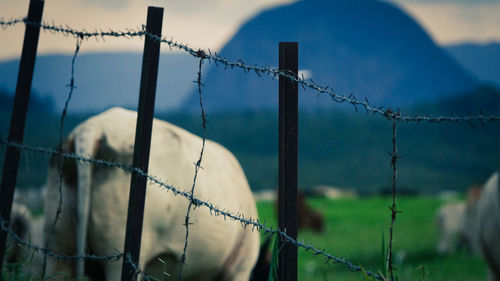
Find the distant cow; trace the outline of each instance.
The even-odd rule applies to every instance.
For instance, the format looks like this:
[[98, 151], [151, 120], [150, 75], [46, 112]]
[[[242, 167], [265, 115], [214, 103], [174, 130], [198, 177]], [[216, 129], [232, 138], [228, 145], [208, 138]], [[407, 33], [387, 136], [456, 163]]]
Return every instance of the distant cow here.
[[22, 189], [17, 187], [14, 194], [14, 202], [21, 204], [27, 207], [32, 213], [35, 212], [40, 213], [43, 209], [45, 195], [46, 189], [44, 185], [43, 187], [31, 188]]
[[436, 217], [436, 223], [438, 231], [439, 238], [438, 239], [437, 251], [442, 254], [451, 252], [460, 246], [464, 242], [463, 229], [465, 214], [466, 205], [465, 202], [455, 202], [451, 203], [447, 203], [439, 208]]
[[[311, 229], [317, 232], [322, 232], [324, 229], [324, 217], [322, 213], [311, 208], [307, 201], [307, 197], [300, 189], [298, 192], [298, 229]], [[275, 199], [275, 205], [276, 213], [278, 213], [278, 198]]]
[[466, 207], [465, 212], [464, 223], [462, 229], [463, 237], [467, 240], [466, 246], [469, 251], [475, 254], [480, 254], [481, 251], [479, 243], [478, 232], [478, 225], [477, 212], [479, 200], [483, 190], [483, 186], [472, 186], [467, 190], [466, 199]]
[[[130, 182], [130, 174], [116, 167], [103, 167], [65, 160], [63, 164], [63, 203], [61, 216], [49, 240], [49, 248], [60, 254], [81, 254], [108, 255], [123, 251]], [[191, 210], [186, 264], [183, 273], [183, 280], [248, 280], [259, 251], [259, 234], [250, 227], [243, 228], [240, 223], [213, 216], [207, 208], [199, 207]], [[139, 266], [147, 273], [167, 272], [172, 280], [176, 280], [185, 241], [185, 218], [189, 201], [148, 182]], [[243, 171], [237, 160], [227, 149], [211, 141], [207, 141], [195, 189], [195, 197], [213, 203], [236, 214], [240, 213], [257, 219], [256, 205]], [[130, 165], [132, 160], [137, 113], [120, 108], [113, 108], [87, 120], [74, 129], [65, 143], [65, 151], [88, 157], [118, 162]], [[149, 173], [184, 192], [190, 192], [193, 182], [195, 164], [199, 157], [202, 144], [201, 138], [167, 122], [154, 119], [149, 166]], [[49, 167], [47, 190], [45, 235], [51, 233], [59, 196], [59, 158], [54, 156]], [[72, 278], [83, 275], [84, 267], [81, 262], [76, 265], [74, 261], [48, 259], [47, 276], [53, 276], [57, 272], [66, 272], [64, 276], [56, 274], [56, 278]], [[95, 279], [111, 281], [120, 279], [123, 261], [99, 263], [105, 275]], [[159, 258], [167, 263], [160, 263]], [[163, 274], [155, 277], [162, 278]]]
[[[29, 210], [24, 204], [14, 203], [12, 209], [10, 224], [10, 228], [14, 231], [16, 235], [24, 241], [35, 246], [43, 246], [43, 225], [44, 221], [43, 216], [33, 217]], [[42, 253], [36, 251], [28, 247], [19, 245], [12, 236], [9, 236], [7, 254], [5, 257], [6, 263], [21, 263], [23, 266], [23, 270], [24, 274], [35, 278], [40, 277], [43, 257]]]
[[307, 197], [301, 192], [299, 192], [298, 197], [298, 228], [301, 229], [311, 228], [313, 230], [317, 232], [322, 232], [324, 229], [324, 217], [322, 213], [311, 208], [307, 201]]
[[306, 190], [306, 194], [310, 196], [326, 198], [330, 199], [349, 198], [354, 198], [358, 197], [358, 194], [356, 190], [349, 188], [341, 188], [330, 186], [322, 185], [318, 185]]
[[437, 251], [442, 254], [451, 252], [463, 246], [470, 252], [476, 254], [480, 253], [478, 237], [477, 236], [477, 208], [479, 197], [482, 191], [482, 187], [478, 186], [468, 188], [465, 202], [453, 202], [445, 204], [439, 208], [436, 217], [436, 222], [439, 234], [439, 238], [437, 247]]
[[[324, 229], [324, 219], [323, 214], [312, 209], [307, 202], [307, 196], [303, 192], [299, 190], [298, 197], [298, 226], [299, 230], [309, 228], [317, 232], [322, 232]], [[250, 281], [267, 281], [270, 268], [271, 259], [272, 253], [270, 248], [273, 236], [269, 235], [261, 245], [257, 262], [252, 272]], [[278, 209], [278, 202], [275, 200], [276, 210]]]
[[483, 256], [488, 263], [489, 271], [489, 281], [500, 281], [500, 202], [499, 179], [498, 172], [496, 172], [488, 179], [484, 187], [477, 206], [478, 236]]

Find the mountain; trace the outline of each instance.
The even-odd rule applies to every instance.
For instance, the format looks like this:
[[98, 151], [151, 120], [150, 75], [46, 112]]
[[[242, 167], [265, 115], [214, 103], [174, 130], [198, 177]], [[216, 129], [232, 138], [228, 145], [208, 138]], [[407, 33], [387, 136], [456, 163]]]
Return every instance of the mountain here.
[[[132, 108], [137, 108], [142, 60], [142, 54], [136, 53], [95, 53], [91, 54], [81, 54], [77, 57], [75, 67], [75, 88], [69, 109], [76, 112], [101, 111], [111, 106], [117, 105]], [[161, 54], [159, 69], [156, 102], [156, 110], [167, 110], [177, 107], [181, 99], [192, 87], [192, 81], [196, 79], [197, 63], [191, 56], [184, 54], [169, 54]], [[33, 85], [33, 90], [39, 93], [41, 98], [50, 98], [54, 100], [54, 106], [57, 111], [61, 111], [63, 107], [69, 91], [68, 85], [71, 78], [71, 65], [72, 55], [39, 55], [36, 62]], [[0, 62], [0, 88], [5, 92], [14, 93], [18, 74], [19, 59]]]
[[500, 42], [494, 43], [482, 44], [468, 43], [445, 46], [445, 48], [452, 56], [455, 59], [461, 64], [470, 72], [478, 78], [484, 83], [488, 83], [500, 88]]
[[[386, 2], [371, 0], [337, 0], [331, 1], [306, 0], [271, 9], [263, 12], [246, 22], [220, 52], [221, 56], [236, 60], [241, 59], [250, 64], [278, 66], [278, 42], [283, 41], [299, 41], [299, 69], [317, 83], [324, 86], [329, 85], [337, 92], [345, 95], [354, 94], [361, 99], [367, 98], [371, 103], [388, 107], [406, 107], [419, 102], [434, 100], [461, 92], [474, 89], [478, 82], [449, 56], [446, 52], [436, 45], [424, 30], [410, 17], [396, 6]], [[253, 73], [245, 73], [238, 69], [226, 69], [212, 65], [203, 79], [204, 84], [205, 104], [207, 111], [276, 108], [278, 82], [267, 77], [260, 78]], [[308, 90], [300, 96], [301, 109], [310, 109], [330, 107], [332, 103], [327, 97], [317, 98], [317, 92]], [[184, 104], [185, 108], [197, 110], [196, 95], [191, 95]]]

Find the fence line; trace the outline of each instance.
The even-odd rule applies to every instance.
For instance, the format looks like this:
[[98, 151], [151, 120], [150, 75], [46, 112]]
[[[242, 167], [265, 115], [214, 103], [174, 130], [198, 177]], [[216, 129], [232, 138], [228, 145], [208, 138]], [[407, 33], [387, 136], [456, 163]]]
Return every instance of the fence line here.
[[[346, 103], [351, 104], [357, 112], [359, 107], [365, 109], [367, 113], [381, 116], [393, 123], [393, 150], [390, 154], [393, 173], [392, 182], [392, 197], [390, 234], [389, 247], [387, 255], [387, 268], [390, 280], [394, 280], [392, 261], [393, 230], [397, 212], [396, 203], [397, 160], [400, 156], [397, 152], [396, 140], [397, 130], [396, 124], [400, 121], [409, 122], [432, 122], [436, 123], [449, 122], [465, 122], [471, 125], [475, 123], [483, 125], [487, 122], [500, 122], [500, 116], [492, 115], [446, 116], [436, 116], [424, 114], [404, 115], [398, 110], [397, 112], [381, 106], [377, 107], [370, 104], [367, 98], [360, 100], [353, 95], [345, 96], [338, 94], [328, 86], [320, 86], [311, 79], [296, 76], [288, 71], [277, 69], [268, 65], [264, 66], [252, 65], [247, 64], [241, 60], [232, 61], [214, 52], [201, 50], [196, 51], [185, 44], [146, 31], [145, 27], [134, 29], [125, 29], [125, 31], [77, 30], [67, 26], [33, 22], [23, 18], [5, 20], [0, 18], [0, 26], [4, 29], [20, 23], [37, 26], [48, 32], [59, 33], [76, 38], [76, 48], [72, 61], [70, 89], [61, 117], [59, 137], [60, 142], [57, 150], [29, 146], [5, 140], [0, 135], [0, 144], [2, 148], [13, 147], [23, 151], [56, 155], [82, 163], [93, 164], [109, 168], [113, 167], [121, 169], [129, 173], [135, 173], [145, 178], [150, 182], [172, 191], [174, 195], [180, 195], [188, 199], [189, 203], [185, 219], [186, 237], [183, 254], [179, 266], [179, 280], [182, 280], [182, 269], [186, 259], [186, 250], [188, 245], [190, 212], [192, 207], [202, 206], [209, 209], [211, 215], [219, 216], [240, 222], [243, 227], [251, 226], [252, 230], [263, 231], [267, 234], [277, 234], [284, 240], [298, 248], [302, 248], [306, 251], [311, 251], [313, 255], [322, 255], [326, 263], [342, 264], [352, 271], [362, 271], [380, 280], [388, 280], [381, 274], [373, 273], [342, 258], [338, 258], [312, 246], [312, 244], [298, 241], [279, 228], [274, 230], [254, 218], [245, 218], [244, 214], [238, 213], [234, 214], [211, 203], [197, 199], [194, 195], [198, 171], [201, 165], [206, 139], [206, 117], [202, 101], [201, 82], [201, 68], [204, 60], [212, 62], [217, 66], [222, 65], [226, 68], [239, 68], [246, 73], [253, 72], [259, 76], [266, 75], [273, 78], [282, 77], [287, 78], [301, 86], [304, 90], [311, 89], [319, 94], [327, 94], [335, 103]], [[199, 68], [197, 81], [201, 110], [203, 133], [203, 141], [199, 158], [195, 165], [195, 172], [190, 193], [181, 191], [173, 186], [167, 184], [139, 169], [120, 163], [96, 159], [86, 158], [80, 155], [64, 152], [62, 148], [62, 133], [68, 106], [74, 89], [74, 77], [75, 61], [83, 39], [90, 39], [103, 40], [107, 37], [116, 37], [133, 38], [145, 36], [158, 42], [167, 44], [170, 49], [175, 48], [183, 51], [199, 59]], [[136, 274], [143, 274], [128, 252], [107, 256], [84, 255], [76, 256], [65, 256], [54, 253], [48, 249], [32, 245], [24, 241], [7, 227], [4, 221], [0, 217], [1, 229], [11, 235], [21, 245], [39, 251], [44, 251], [45, 257], [49, 255], [57, 258], [111, 260], [111, 256], [117, 259], [124, 257]], [[58, 204], [62, 205], [62, 196]], [[53, 226], [57, 223], [57, 214]], [[60, 197], [62, 186], [60, 185]]]
[[42, 252], [46, 256], [50, 256], [57, 259], [66, 260], [87, 260], [107, 262], [118, 262], [123, 256], [136, 272], [143, 276], [144, 280], [151, 280], [150, 276], [149, 276], [142, 271], [137, 264], [133, 262], [129, 254], [126, 255], [116, 250], [117, 254], [103, 255], [90, 255], [86, 254], [82, 255], [66, 255], [58, 254], [51, 250], [46, 247], [48, 246], [43, 247], [24, 240], [9, 227], [8, 226], [8, 222], [0, 218], [0, 227], [1, 231], [5, 232], [14, 239], [17, 244], [24, 247], [37, 252]]
[[[141, 72], [139, 96], [132, 163], [133, 167], [139, 168], [146, 174], [148, 170], [151, 146], [151, 139], [153, 126], [154, 110], [161, 43], [145, 36]], [[133, 171], [131, 175], [125, 237], [124, 252], [130, 255], [133, 261], [139, 262], [142, 239], [142, 229], [144, 221], [144, 214], [146, 198], [147, 178]], [[161, 34], [163, 18], [163, 8], [149, 6], [147, 12], [147, 21], [146, 30], [154, 34]], [[121, 273], [121, 281], [133, 281], [130, 271], [134, 270], [124, 260]], [[82, 228], [78, 230], [77, 235], [80, 233], [86, 237], [88, 231]], [[87, 200], [84, 212], [89, 215], [89, 204], [91, 203]], [[80, 263], [81, 270], [78, 276], [84, 276], [84, 264]], [[85, 198], [89, 198], [90, 194], [88, 189]], [[85, 253], [85, 248], [83, 247], [78, 250]]]
[[[298, 132], [298, 87], [297, 83], [290, 79], [283, 77], [279, 77], [278, 86], [278, 131], [278, 199], [278, 209], [277, 213], [278, 221], [278, 227], [286, 230], [290, 236], [296, 239], [298, 235]], [[279, 253], [277, 253], [278, 264], [277, 265], [277, 280], [297, 281], [297, 264], [298, 260], [297, 255], [297, 248], [292, 245], [288, 244], [286, 240], [279, 237], [275, 243], [278, 243]], [[278, 55], [279, 59], [279, 66], [280, 70], [285, 70], [294, 75], [298, 75], [298, 42], [280, 42]]]
[[[71, 63], [71, 75], [70, 82], [67, 86], [69, 87], [68, 97], [67, 97], [60, 119], [59, 138], [58, 149], [61, 153], [63, 150], [63, 131], [64, 127], [65, 119], [67, 115], [67, 111], [70, 102], [73, 95], [73, 91], [76, 89], [74, 76], [75, 72], [75, 65], [76, 59], [79, 53], [82, 41], [82, 37], [76, 37], [76, 45], [75, 49]], [[63, 181], [63, 169], [64, 163], [63, 161], [59, 161], [58, 173], [59, 179], [58, 189], [59, 191], [58, 205], [55, 216], [54, 220], [51, 227], [50, 233], [46, 239], [45, 244], [47, 248], [54, 232], [62, 210], [63, 199], [62, 195]], [[47, 259], [47, 254], [45, 254], [43, 259], [42, 276], [45, 276], [46, 267]]]
[[396, 216], [400, 211], [397, 210], [396, 201], [396, 184], [398, 175], [397, 164], [397, 160], [401, 157], [397, 151], [397, 120], [393, 120], [392, 131], [393, 131], [392, 138], [392, 145], [393, 149], [390, 154], [391, 158], [391, 165], [393, 174], [392, 175], [392, 204], [389, 208], [391, 211], [391, 222], [389, 230], [390, 235], [389, 242], [387, 258], [387, 269], [390, 275], [391, 280], [395, 280], [393, 270], [394, 272], [392, 255], [393, 251], [393, 241], [394, 235], [393, 237], [394, 225], [396, 220]]
[[128, 173], [135, 172], [147, 178], [151, 184], [155, 184], [168, 191], [172, 191], [173, 195], [179, 195], [186, 198], [188, 201], [192, 202], [195, 207], [203, 207], [207, 208], [212, 216], [221, 216], [225, 220], [229, 219], [239, 222], [244, 228], [251, 226], [252, 230], [263, 231], [267, 234], [276, 234], [281, 235], [282, 239], [294, 245], [295, 247], [302, 248], [306, 251], [311, 251], [313, 255], [325, 257], [325, 263], [342, 264], [346, 266], [350, 271], [359, 272], [363, 271], [372, 276], [380, 280], [385, 280], [382, 275], [368, 271], [360, 266], [354, 264], [343, 258], [337, 257], [322, 250], [314, 247], [312, 243], [303, 241], [299, 241], [287, 235], [286, 230], [277, 229], [273, 229], [273, 226], [268, 227], [265, 223], [256, 218], [246, 217], [241, 213], [234, 213], [210, 202], [200, 200], [194, 196], [187, 192], [182, 191], [173, 186], [168, 184], [156, 177], [145, 173], [139, 169], [122, 163], [84, 157], [75, 153], [62, 152], [48, 148], [32, 146], [11, 142], [0, 136], [0, 147], [13, 147], [19, 150], [47, 155], [59, 155], [63, 158], [69, 159], [84, 164], [93, 164], [101, 167], [110, 168], [118, 168]]
[[273, 79], [280, 76], [288, 78], [302, 86], [304, 89], [308, 88], [320, 94], [327, 94], [335, 103], [350, 103], [357, 112], [359, 107], [364, 108], [366, 112], [381, 116], [390, 121], [395, 120], [407, 122], [431, 122], [435, 123], [448, 122], [462, 122], [483, 124], [487, 122], [496, 122], [500, 121], [500, 116], [496, 115], [483, 115], [483, 114], [464, 116], [453, 115], [447, 116], [436, 116], [429, 114], [404, 114], [399, 111], [397, 113], [390, 108], [385, 108], [382, 106], [375, 106], [370, 103], [366, 97], [361, 100], [352, 94], [347, 96], [338, 94], [329, 86], [323, 86], [316, 84], [313, 80], [295, 76], [286, 71], [282, 71], [269, 65], [265, 66], [251, 65], [245, 63], [241, 59], [234, 61], [224, 57], [215, 52], [200, 50], [196, 51], [187, 44], [169, 39], [146, 32], [143, 27], [142, 29], [136, 29], [126, 28], [125, 31], [115, 31], [111, 30], [107, 31], [98, 30], [92, 31], [74, 29], [68, 26], [57, 25], [53, 23], [49, 24], [44, 22], [40, 24], [23, 19], [18, 18], [8, 20], [0, 19], [0, 26], [6, 28], [21, 23], [35, 25], [39, 25], [44, 30], [87, 39], [93, 38], [97, 40], [107, 37], [119, 37], [130, 38], [148, 36], [168, 45], [170, 49], [175, 48], [183, 51], [195, 57], [202, 57], [209, 62], [213, 62], [217, 67], [220, 64], [230, 68], [239, 68], [246, 72], [254, 72], [259, 76], [266, 75], [271, 76]]
[[8, 222], [0, 218], [0, 226], [1, 230], [6, 232], [20, 245], [28, 248], [37, 252], [41, 252], [50, 256], [57, 259], [72, 260], [83, 259], [87, 259], [95, 261], [116, 261], [120, 259], [123, 255], [122, 253], [113, 254], [101, 256], [95, 255], [66, 255], [58, 254], [54, 252], [46, 247], [42, 247], [38, 245], [33, 244], [24, 240], [9, 227], [8, 226]]
[[[23, 143], [29, 99], [31, 92], [32, 81], [40, 31], [40, 26], [26, 25], [20, 60], [14, 99], [13, 103], [9, 131], [8, 136], [9, 140]], [[0, 187], [0, 217], [7, 220], [10, 219], [19, 163], [20, 152], [13, 149], [7, 148], [5, 155], [5, 162], [9, 162], [9, 165], [4, 165]], [[27, 18], [32, 21], [40, 23], [42, 19], [44, 3], [44, 1], [30, 1], [28, 9]], [[6, 233], [0, 231], [0, 268], [3, 268], [3, 259], [5, 251], [6, 239]]]

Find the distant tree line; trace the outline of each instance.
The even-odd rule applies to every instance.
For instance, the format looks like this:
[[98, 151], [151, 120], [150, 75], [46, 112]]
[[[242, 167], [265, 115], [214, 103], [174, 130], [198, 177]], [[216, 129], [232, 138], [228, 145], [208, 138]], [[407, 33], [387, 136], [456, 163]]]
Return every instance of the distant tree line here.
[[[53, 98], [49, 95], [45, 95], [43, 98], [38, 92], [32, 91], [30, 98], [29, 110], [31, 111], [49, 113], [55, 111], [55, 104]], [[14, 93], [10, 93], [9, 91], [0, 88], [0, 110], [3, 112], [11, 112], [13, 104], [14, 98]]]

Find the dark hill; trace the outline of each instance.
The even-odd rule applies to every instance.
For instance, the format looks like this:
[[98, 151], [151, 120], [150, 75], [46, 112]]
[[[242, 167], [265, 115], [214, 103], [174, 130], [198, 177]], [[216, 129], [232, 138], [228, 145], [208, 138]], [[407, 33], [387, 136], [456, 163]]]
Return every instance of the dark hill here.
[[[75, 67], [75, 81], [76, 89], [71, 100], [69, 110], [73, 112], [97, 112], [113, 106], [122, 106], [132, 108], [136, 108], [138, 100], [141, 68], [142, 62], [142, 53], [116, 53], [101, 53], [81, 54], [77, 57]], [[161, 54], [159, 69], [156, 102], [156, 109], [161, 110], [176, 108], [182, 98], [189, 91], [197, 71], [196, 62], [191, 56], [184, 54]], [[69, 91], [68, 85], [71, 77], [71, 55], [38, 55], [33, 80], [33, 90], [39, 93], [41, 98], [49, 98], [53, 100], [55, 109], [60, 112], [63, 107]], [[0, 62], [0, 88], [10, 93], [14, 93], [18, 74], [19, 59]]]
[[496, 87], [500, 87], [500, 42], [483, 44], [470, 43], [458, 44], [445, 47], [448, 52], [469, 71], [479, 79], [486, 83], [494, 84]]
[[[367, 97], [373, 104], [388, 106], [409, 106], [418, 102], [435, 100], [447, 96], [475, 88], [476, 80], [459, 66], [446, 52], [439, 48], [416, 22], [401, 10], [388, 3], [372, 0], [337, 0], [333, 1], [305, 0], [265, 11], [244, 24], [236, 34], [219, 53], [233, 60], [242, 59], [249, 64], [268, 65], [278, 65], [278, 41], [299, 41], [299, 69], [310, 71], [312, 79], [320, 85], [330, 85], [338, 92], [346, 95], [353, 93], [360, 98]], [[255, 74], [245, 74], [240, 70], [225, 70], [221, 68], [211, 67], [204, 79], [205, 104], [208, 110], [230, 110], [276, 108], [277, 102], [277, 82], [267, 77], [261, 79]], [[313, 91], [309, 90], [301, 96], [301, 108], [309, 109], [330, 106], [331, 102], [325, 98], [317, 98]], [[185, 107], [197, 111], [197, 95], [193, 94], [186, 100]]]

